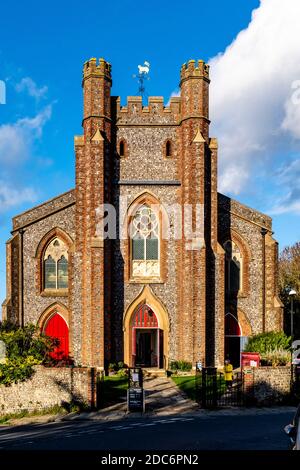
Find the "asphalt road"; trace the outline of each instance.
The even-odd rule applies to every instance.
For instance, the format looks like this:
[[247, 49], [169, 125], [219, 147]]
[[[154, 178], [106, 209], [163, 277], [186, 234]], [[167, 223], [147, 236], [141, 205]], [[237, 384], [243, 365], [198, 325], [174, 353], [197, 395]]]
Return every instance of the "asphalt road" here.
[[250, 415], [217, 415], [202, 417], [177, 417], [129, 418], [118, 421], [101, 422], [97, 421], [82, 421], [78, 420], [58, 422], [48, 424], [0, 428], [0, 450], [128, 450], [254, 450], [287, 450], [289, 445], [288, 439], [283, 432], [283, 427], [291, 421], [292, 413], [282, 412], [277, 413]]

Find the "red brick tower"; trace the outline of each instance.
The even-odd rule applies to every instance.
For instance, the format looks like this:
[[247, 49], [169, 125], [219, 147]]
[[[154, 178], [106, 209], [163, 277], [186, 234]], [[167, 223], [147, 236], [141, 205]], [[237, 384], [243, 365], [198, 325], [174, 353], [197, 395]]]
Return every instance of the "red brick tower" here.
[[[182, 204], [191, 204], [193, 213], [193, 230], [195, 226], [195, 212], [197, 204], [201, 204], [204, 210], [204, 244], [201, 236], [190, 241], [184, 238], [182, 246], [182, 266], [181, 273], [183, 287], [181, 297], [181, 327], [185, 332], [180, 350], [180, 355], [189, 359], [194, 363], [200, 360], [213, 363], [214, 343], [215, 333], [214, 329], [215, 311], [217, 301], [215, 297], [215, 277], [216, 271], [215, 260], [218, 248], [217, 239], [217, 145], [215, 139], [209, 139], [209, 67], [202, 59], [197, 62], [191, 60], [181, 68], [181, 118], [180, 133], [182, 164], [181, 168], [182, 190]], [[224, 311], [220, 311], [220, 315], [224, 316]]]
[[76, 344], [81, 344], [81, 350], [77, 352], [81, 364], [100, 367], [104, 367], [104, 358], [110, 355], [104, 343], [109, 344], [110, 290], [110, 248], [101, 236], [97, 235], [97, 208], [109, 200], [111, 123], [111, 65], [103, 59], [99, 59], [99, 64], [94, 58], [84, 63], [83, 76], [84, 107], [83, 120], [84, 136], [75, 137], [76, 165], [76, 233], [75, 264], [73, 284], [73, 332], [81, 335]]
[[[181, 149], [182, 165], [181, 169], [182, 189], [182, 205], [191, 205], [193, 230], [195, 228], [196, 214], [196, 204], [205, 205], [205, 155], [209, 132], [208, 107], [209, 67], [201, 60], [196, 64], [193, 59], [181, 67], [181, 124], [180, 128], [181, 138]], [[181, 356], [187, 358], [194, 363], [205, 358], [205, 323], [206, 319], [205, 306], [206, 249], [200, 236], [189, 241], [185, 235], [183, 239], [181, 252], [182, 260], [182, 281], [184, 286], [181, 296], [181, 313], [182, 331], [186, 330], [184, 335], [182, 334]]]

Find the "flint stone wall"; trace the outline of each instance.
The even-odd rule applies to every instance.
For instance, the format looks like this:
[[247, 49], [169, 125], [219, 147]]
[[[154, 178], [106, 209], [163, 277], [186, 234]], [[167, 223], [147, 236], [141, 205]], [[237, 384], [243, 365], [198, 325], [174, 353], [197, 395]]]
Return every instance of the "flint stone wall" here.
[[65, 367], [57, 368], [50, 368], [42, 366], [35, 366], [35, 373], [29, 380], [8, 386], [0, 385], [0, 414], [17, 413], [25, 410], [30, 411], [41, 410], [52, 407], [56, 405], [60, 405], [64, 402], [78, 401], [86, 403], [90, 407], [94, 406], [95, 394], [95, 379], [92, 369], [88, 368], [69, 368]]

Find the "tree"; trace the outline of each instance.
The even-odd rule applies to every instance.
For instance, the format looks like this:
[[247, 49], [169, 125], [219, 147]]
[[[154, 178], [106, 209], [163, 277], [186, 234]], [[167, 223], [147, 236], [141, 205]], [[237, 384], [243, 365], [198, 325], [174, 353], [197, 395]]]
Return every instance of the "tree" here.
[[291, 289], [295, 289], [297, 293], [296, 300], [300, 300], [300, 295], [299, 297], [300, 289], [300, 242], [296, 242], [294, 245], [285, 247], [280, 254], [279, 259], [279, 281], [280, 297], [285, 306], [285, 307], [289, 306], [290, 301], [288, 293]]

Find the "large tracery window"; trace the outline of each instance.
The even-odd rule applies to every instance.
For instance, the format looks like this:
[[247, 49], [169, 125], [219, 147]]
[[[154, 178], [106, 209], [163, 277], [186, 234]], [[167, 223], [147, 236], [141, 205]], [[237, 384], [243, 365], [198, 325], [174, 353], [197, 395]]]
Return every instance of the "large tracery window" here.
[[132, 270], [132, 277], [160, 277], [159, 250], [159, 223], [157, 214], [147, 205], [143, 205], [136, 212], [132, 220], [131, 233], [131, 244], [132, 248], [131, 252]]
[[237, 244], [232, 241], [233, 240], [229, 240], [224, 243], [224, 247], [226, 255], [226, 287], [227, 293], [232, 294], [236, 294], [242, 290], [242, 282], [243, 260], [242, 255], [240, 249]]
[[64, 242], [56, 237], [49, 243], [44, 253], [43, 261], [44, 263], [44, 290], [64, 290], [68, 288], [68, 254], [67, 247]]

